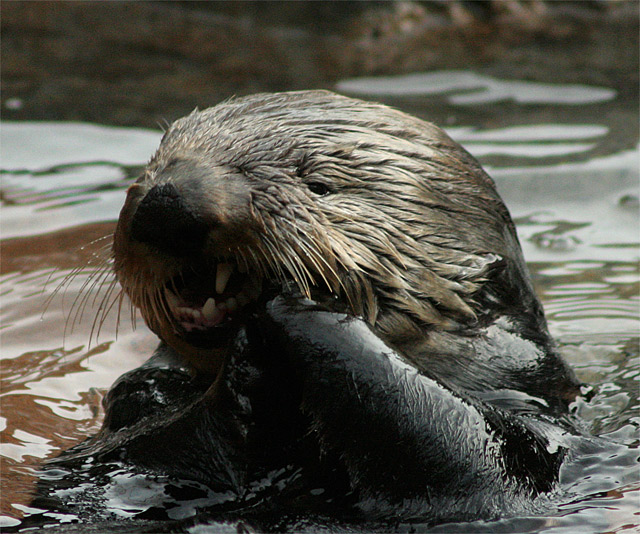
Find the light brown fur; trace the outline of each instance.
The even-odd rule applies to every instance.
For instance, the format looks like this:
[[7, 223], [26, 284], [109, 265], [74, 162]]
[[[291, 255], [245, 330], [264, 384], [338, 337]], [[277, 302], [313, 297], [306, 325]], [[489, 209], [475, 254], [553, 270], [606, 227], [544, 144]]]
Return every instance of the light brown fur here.
[[[128, 226], [138, 203], [153, 184], [171, 181], [185, 196], [192, 196], [195, 208], [211, 225], [202, 257], [228, 259], [269, 280], [293, 281], [302, 293], [312, 296], [318, 289], [338, 294], [357, 315], [363, 316], [388, 343], [403, 350], [421, 344], [430, 332], [462, 330], [475, 322], [478, 311], [474, 297], [485, 283], [488, 266], [498, 258], [513, 255], [520, 261], [514, 226], [490, 179], [469, 154], [435, 126], [382, 105], [364, 102], [321, 91], [257, 95], [231, 100], [174, 122], [138, 183], [131, 187], [115, 236], [115, 270], [122, 285], [151, 328], [176, 349], [200, 362], [219, 356], [220, 351], [193, 350], [175, 335], [159, 289], [188, 265], [188, 260], [173, 258], [131, 240]], [[322, 197], [311, 190], [321, 183], [332, 191]]]

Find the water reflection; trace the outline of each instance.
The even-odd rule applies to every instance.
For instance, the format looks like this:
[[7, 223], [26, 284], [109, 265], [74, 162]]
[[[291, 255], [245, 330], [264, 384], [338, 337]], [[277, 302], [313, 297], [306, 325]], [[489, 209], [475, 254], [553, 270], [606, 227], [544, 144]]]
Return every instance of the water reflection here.
[[[588, 106], [617, 98], [612, 89], [507, 82], [465, 73], [452, 72], [393, 79], [364, 79], [341, 82], [338, 88], [367, 97], [381, 97], [394, 87], [393, 104], [414, 112], [417, 104], [423, 117], [438, 116], [442, 99], [459, 108], [449, 133], [484, 162], [514, 216], [538, 292], [543, 298], [552, 333], [581, 379], [595, 387], [593, 397], [575, 406], [592, 431], [625, 445], [609, 458], [585, 456], [577, 468], [571, 488], [579, 496], [550, 517], [511, 519], [492, 523], [439, 526], [433, 532], [489, 532], [508, 531], [583, 532], [611, 531], [639, 523], [634, 514], [640, 488], [636, 462], [638, 442], [639, 317], [638, 247], [639, 243], [638, 150], [601, 150], [612, 129]], [[34, 479], [32, 469], [45, 458], [97, 431], [101, 422], [101, 395], [119, 375], [143, 362], [156, 340], [142, 325], [135, 332], [128, 313], [110, 315], [88, 343], [98, 301], [88, 300], [83, 314], [73, 304], [93, 269], [81, 270], [42, 312], [55, 289], [76, 267], [93, 263], [109, 249], [110, 236], [128, 185], [159, 143], [161, 133], [142, 130], [109, 128], [82, 124], [16, 123], [2, 126], [2, 261], [0, 273], [2, 306], [2, 417], [0, 421], [3, 496], [0, 526], [12, 524], [17, 517], [34, 512], [28, 507]], [[507, 100], [554, 104], [557, 122], [529, 123], [526, 108], [509, 123], [490, 127], [476, 121], [477, 104]], [[415, 97], [418, 93], [426, 99], [403, 106], [403, 96]], [[575, 125], [574, 108], [580, 104], [581, 122]], [[591, 154], [585, 162], [575, 157]]]
[[71, 227], [75, 225], [115, 219], [124, 200], [124, 191], [128, 179], [136, 175], [158, 145], [161, 134], [155, 131], [102, 127], [81, 124], [32, 123], [4, 123], [0, 134], [2, 143], [2, 198], [4, 207], [2, 217], [2, 238], [36, 235]]
[[342, 81], [337, 84], [337, 90], [341, 92], [363, 94], [371, 96], [409, 96], [437, 94], [446, 94], [450, 103], [458, 105], [477, 105], [512, 100], [521, 104], [551, 104], [582, 105], [610, 101], [616, 97], [616, 91], [608, 88], [579, 85], [553, 84], [508, 80], [503, 80], [469, 71], [442, 71], [429, 73], [419, 73], [393, 77], [357, 78]]

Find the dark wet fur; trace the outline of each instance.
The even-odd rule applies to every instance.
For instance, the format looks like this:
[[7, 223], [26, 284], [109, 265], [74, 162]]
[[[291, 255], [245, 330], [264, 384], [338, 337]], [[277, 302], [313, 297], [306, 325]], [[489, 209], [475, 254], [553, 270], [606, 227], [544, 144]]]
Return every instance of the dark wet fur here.
[[[546, 511], [554, 504], [560, 467], [582, 443], [569, 417], [540, 399], [508, 390], [493, 396], [455, 393], [412, 369], [401, 356], [384, 345], [363, 321], [303, 299], [278, 297], [257, 308], [250, 328], [239, 331], [227, 367], [213, 384], [192, 375], [172, 350], [163, 345], [146, 365], [122, 376], [105, 398], [106, 418], [101, 434], [65, 453], [48, 467], [67, 470], [67, 475], [57, 480], [43, 480], [34, 505], [77, 515], [91, 523], [106, 520], [100, 493], [87, 492], [73, 503], [55, 498], [55, 491], [91, 480], [108, 484], [109, 473], [126, 467], [135, 473], [163, 473], [172, 479], [202, 482], [218, 493], [231, 492], [235, 498], [205, 507], [196, 517], [170, 522], [161, 509], [137, 517], [142, 533], [148, 520], [166, 519], [180, 532], [195, 524], [221, 525], [225, 521], [263, 531], [318, 529], [395, 530], [399, 522], [416, 521], [425, 526], [443, 521], [461, 521]], [[190, 486], [172, 490], [188, 499]], [[255, 482], [264, 481], [258, 491]], [[310, 493], [321, 488], [320, 496]]]

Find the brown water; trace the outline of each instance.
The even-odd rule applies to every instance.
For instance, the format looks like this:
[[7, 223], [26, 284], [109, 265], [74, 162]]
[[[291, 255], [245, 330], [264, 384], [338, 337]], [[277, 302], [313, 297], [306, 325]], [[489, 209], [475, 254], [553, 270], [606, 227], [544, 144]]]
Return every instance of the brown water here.
[[[581, 379], [594, 387], [595, 395], [577, 407], [591, 431], [623, 445], [606, 458], [586, 458], [563, 476], [574, 497], [551, 516], [438, 527], [433, 531], [522, 532], [616, 532], [640, 526], [638, 453], [640, 417], [638, 406], [640, 308], [638, 260], [640, 246], [639, 151], [616, 139], [616, 120], [638, 120], [631, 114], [607, 114], [608, 109], [625, 109], [612, 89], [504, 82], [451, 71], [426, 78], [348, 80], [339, 85], [340, 91], [385, 101], [446, 126], [450, 134], [484, 162], [514, 216], [538, 292], [543, 300], [553, 335]], [[0, 272], [2, 307], [0, 457], [2, 464], [0, 526], [12, 525], [31, 512], [29, 504], [35, 480], [34, 470], [43, 461], [98, 430], [101, 420], [100, 396], [119, 375], [145, 361], [157, 341], [139, 321], [134, 331], [128, 314], [102, 313], [100, 297], [74, 302], [92, 269], [83, 269], [54, 296], [54, 292], [72, 271], [103, 258], [128, 184], [151, 155], [160, 140], [159, 132], [68, 123], [3, 123], [2, 128], [2, 260]], [[94, 319], [106, 315], [99, 331]]]

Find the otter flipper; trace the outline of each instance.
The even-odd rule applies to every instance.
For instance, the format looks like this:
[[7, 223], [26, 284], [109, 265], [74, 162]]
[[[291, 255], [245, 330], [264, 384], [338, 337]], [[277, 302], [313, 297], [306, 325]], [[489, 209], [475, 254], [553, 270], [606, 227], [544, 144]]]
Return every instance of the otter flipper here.
[[266, 344], [283, 351], [298, 379], [302, 392], [302, 409], [313, 418], [313, 426], [323, 447], [343, 459], [353, 487], [360, 495], [359, 507], [368, 513], [435, 518], [495, 517], [509, 511], [531, 509], [537, 493], [552, 490], [570, 438], [552, 424], [530, 414], [519, 416], [450, 391], [436, 381], [421, 374], [374, 334], [364, 321], [356, 317], [330, 311], [310, 301], [278, 296], [268, 304], [263, 326]]

